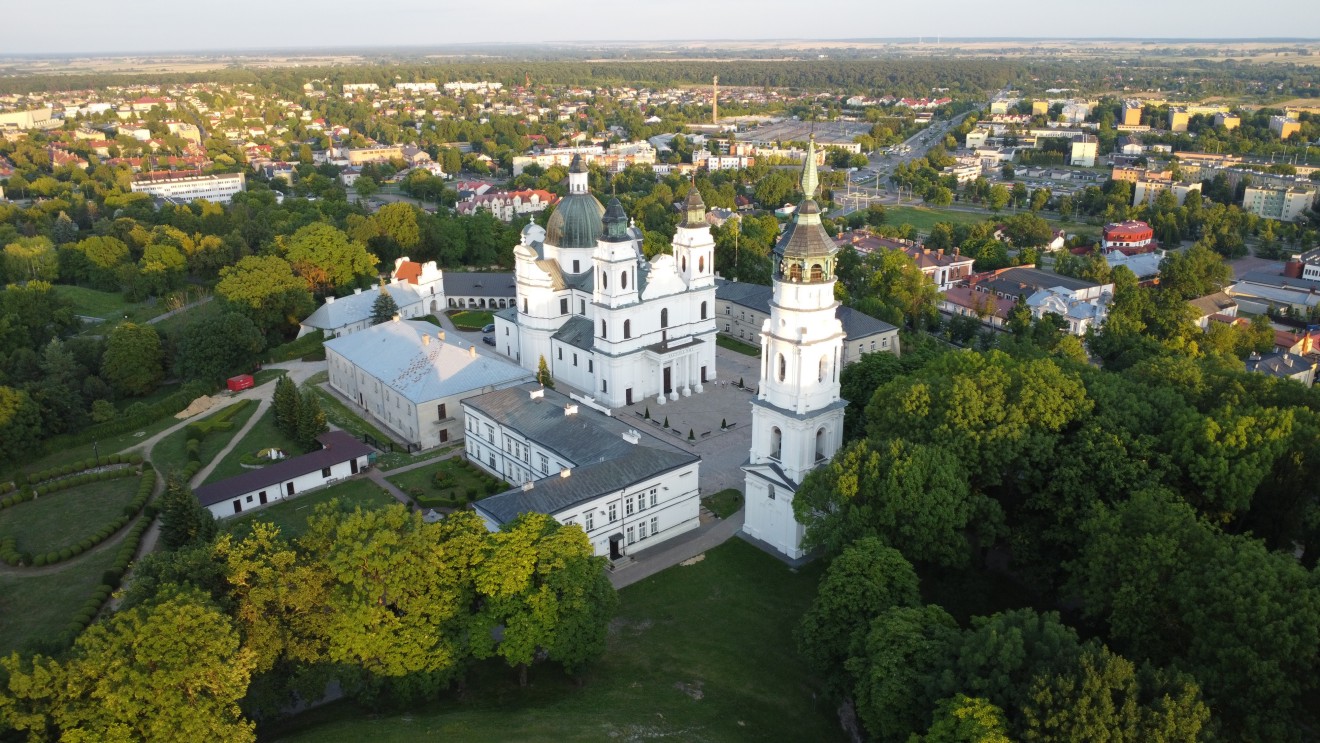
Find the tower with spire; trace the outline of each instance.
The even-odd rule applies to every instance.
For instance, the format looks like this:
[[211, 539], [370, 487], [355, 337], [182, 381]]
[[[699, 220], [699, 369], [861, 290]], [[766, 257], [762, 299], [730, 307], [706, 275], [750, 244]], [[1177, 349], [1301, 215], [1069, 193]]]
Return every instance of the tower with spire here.
[[822, 226], [820, 208], [814, 198], [819, 183], [813, 138], [809, 144], [800, 182], [804, 197], [773, 252], [774, 270], [770, 316], [761, 329], [761, 373], [757, 396], [753, 401], [752, 441], [745, 472], [746, 517], [743, 531], [792, 559], [803, 557], [803, 527], [794, 519], [793, 498], [808, 472], [828, 462], [842, 444], [844, 409], [847, 402], [840, 397], [840, 372], [844, 335], [834, 294], [837, 246]]
[[672, 242], [674, 256], [680, 275], [690, 288], [714, 287], [714, 241], [706, 215], [705, 205], [698, 189], [693, 184], [688, 192], [683, 205], [684, 218], [678, 227]]

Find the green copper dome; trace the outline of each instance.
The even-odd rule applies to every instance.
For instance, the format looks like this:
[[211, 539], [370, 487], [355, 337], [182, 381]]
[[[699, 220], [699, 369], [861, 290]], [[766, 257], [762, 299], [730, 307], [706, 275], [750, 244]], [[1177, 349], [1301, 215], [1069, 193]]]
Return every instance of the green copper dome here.
[[555, 208], [547, 224], [545, 243], [561, 248], [594, 248], [602, 231], [602, 218], [606, 209], [590, 192], [582, 194], [570, 194], [562, 199]]

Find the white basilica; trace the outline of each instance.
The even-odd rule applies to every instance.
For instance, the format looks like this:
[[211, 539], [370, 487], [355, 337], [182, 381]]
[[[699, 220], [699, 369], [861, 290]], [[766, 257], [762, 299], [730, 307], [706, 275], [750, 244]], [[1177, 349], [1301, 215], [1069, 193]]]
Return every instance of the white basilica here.
[[774, 250], [775, 267], [770, 315], [761, 328], [761, 377], [752, 412], [752, 444], [745, 470], [745, 532], [793, 559], [802, 557], [803, 526], [794, 518], [793, 497], [808, 472], [827, 462], [841, 448], [846, 401], [841, 399], [839, 377], [844, 336], [834, 295], [836, 245], [821, 224], [820, 208], [813, 198], [818, 184], [813, 141], [806, 157], [801, 182], [805, 197]]
[[672, 242], [672, 254], [661, 254], [648, 261], [643, 258], [641, 230], [631, 227], [620, 203], [614, 198], [607, 209], [588, 191], [587, 170], [579, 155], [570, 166], [568, 195], [558, 204], [544, 229], [529, 223], [515, 252], [516, 306], [495, 314], [496, 349], [534, 372], [543, 357], [555, 379], [584, 391], [608, 408], [629, 405], [652, 396], [658, 404], [703, 391], [703, 384], [716, 379], [714, 245], [700, 194], [693, 187], [684, 202], [685, 216]]

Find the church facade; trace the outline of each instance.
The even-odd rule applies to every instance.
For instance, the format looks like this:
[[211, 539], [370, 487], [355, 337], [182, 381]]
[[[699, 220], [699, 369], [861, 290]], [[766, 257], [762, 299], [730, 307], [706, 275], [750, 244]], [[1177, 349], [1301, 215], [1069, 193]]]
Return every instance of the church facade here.
[[630, 224], [617, 198], [606, 209], [588, 190], [586, 167], [578, 155], [569, 169], [569, 193], [556, 207], [544, 229], [534, 223], [527, 226], [515, 251], [516, 304], [495, 314], [494, 348], [528, 370], [537, 371], [543, 358], [553, 377], [584, 392], [611, 409], [651, 398], [659, 404], [705, 390], [704, 385], [716, 379], [714, 243], [699, 193], [693, 187], [684, 203], [684, 217], [672, 242], [672, 252], [644, 259], [641, 231]]
[[845, 333], [838, 317], [834, 289], [837, 246], [821, 224], [820, 206], [813, 199], [818, 182], [813, 141], [804, 164], [801, 185], [805, 197], [774, 250], [775, 264], [769, 317], [761, 326], [761, 376], [752, 412], [752, 442], [745, 470], [745, 532], [792, 559], [803, 557], [804, 527], [794, 518], [793, 498], [807, 473], [829, 461], [842, 445], [845, 400], [840, 397], [840, 379]]

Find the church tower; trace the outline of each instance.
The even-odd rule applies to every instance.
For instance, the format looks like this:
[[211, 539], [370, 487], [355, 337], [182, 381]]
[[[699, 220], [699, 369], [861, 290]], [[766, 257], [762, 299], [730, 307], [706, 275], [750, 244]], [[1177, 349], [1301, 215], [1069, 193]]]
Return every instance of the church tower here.
[[612, 309], [637, 303], [638, 299], [638, 251], [628, 228], [628, 219], [618, 198], [612, 198], [602, 220], [604, 233], [598, 241], [593, 260], [596, 273], [593, 284], [593, 302], [598, 306]]
[[693, 184], [684, 200], [684, 218], [678, 227], [672, 242], [675, 261], [681, 276], [689, 288], [714, 286], [714, 240], [705, 217], [705, 205], [697, 188]]
[[819, 184], [813, 139], [809, 145], [800, 180], [804, 198], [773, 252], [774, 270], [770, 316], [761, 329], [761, 378], [753, 408], [751, 448], [745, 470], [746, 517], [744, 531], [792, 559], [802, 557], [803, 528], [795, 519], [791, 502], [804, 477], [813, 469], [826, 463], [841, 448], [845, 400], [841, 399], [839, 377], [844, 333], [837, 317], [837, 303], [834, 297], [836, 246], [821, 224], [820, 207], [813, 198]]

